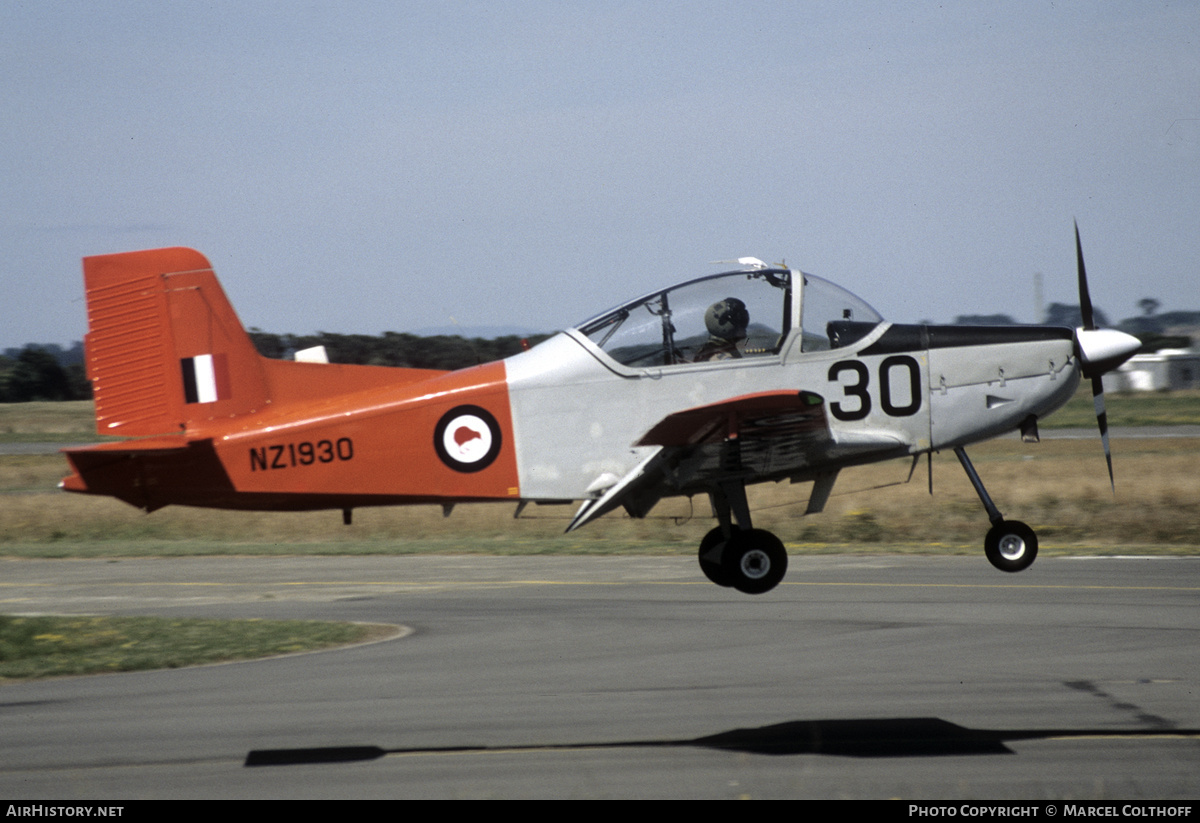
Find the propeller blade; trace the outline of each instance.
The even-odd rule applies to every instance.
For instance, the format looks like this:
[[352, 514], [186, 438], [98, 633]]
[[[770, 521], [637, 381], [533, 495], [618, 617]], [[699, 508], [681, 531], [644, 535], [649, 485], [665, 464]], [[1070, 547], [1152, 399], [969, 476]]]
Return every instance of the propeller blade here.
[[1095, 328], [1092, 305], [1088, 288], [1085, 267], [1078, 226], [1076, 221], [1075, 226], [1075, 236], [1077, 252], [1078, 285], [1082, 322], [1082, 328], [1086, 330], [1094, 330]]
[[1110, 486], [1115, 496], [1115, 485], [1105, 403], [1103, 389], [1102, 377], [1098, 375], [1092, 378], [1092, 386], [1094, 406], [1107, 464], [1110, 481]]
[[1102, 375], [1123, 363], [1137, 351], [1141, 342], [1133, 336], [1113, 330], [1097, 330], [1094, 321], [1094, 313], [1088, 287], [1079, 231], [1077, 221], [1074, 226], [1077, 256], [1078, 282], [1082, 327], [1076, 331], [1076, 343], [1083, 375], [1091, 378], [1094, 407], [1105, 454], [1112, 491], [1115, 495], [1115, 484], [1102, 379]]

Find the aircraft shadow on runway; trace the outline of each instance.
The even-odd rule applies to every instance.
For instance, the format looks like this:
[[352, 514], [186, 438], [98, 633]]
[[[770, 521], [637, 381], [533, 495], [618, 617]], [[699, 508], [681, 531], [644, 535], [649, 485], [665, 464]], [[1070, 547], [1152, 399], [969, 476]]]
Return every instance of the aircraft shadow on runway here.
[[974, 730], [937, 718], [870, 719], [794, 721], [754, 728], [738, 729], [698, 738], [683, 740], [651, 740], [539, 745], [431, 747], [387, 749], [369, 746], [252, 750], [247, 757], [244, 766], [260, 766], [346, 762], [378, 759], [391, 754], [433, 754], [511, 751], [537, 751], [621, 748], [694, 747], [770, 755], [820, 754], [859, 757], [905, 757], [1014, 754], [1005, 742], [1054, 738], [1189, 736], [1200, 734], [1200, 730], [1163, 729], [1115, 730], [1056, 729]]

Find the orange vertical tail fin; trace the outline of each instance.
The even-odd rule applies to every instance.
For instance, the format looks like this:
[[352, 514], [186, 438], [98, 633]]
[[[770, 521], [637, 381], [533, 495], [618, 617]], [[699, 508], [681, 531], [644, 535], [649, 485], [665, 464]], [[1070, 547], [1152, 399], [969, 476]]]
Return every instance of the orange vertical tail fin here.
[[89, 327], [85, 343], [88, 373], [95, 393], [97, 430], [101, 434], [140, 436], [179, 433], [213, 419], [249, 413], [261, 408], [270, 399], [262, 361], [228, 301], [206, 257], [188, 248], [166, 248], [85, 258], [83, 263]]

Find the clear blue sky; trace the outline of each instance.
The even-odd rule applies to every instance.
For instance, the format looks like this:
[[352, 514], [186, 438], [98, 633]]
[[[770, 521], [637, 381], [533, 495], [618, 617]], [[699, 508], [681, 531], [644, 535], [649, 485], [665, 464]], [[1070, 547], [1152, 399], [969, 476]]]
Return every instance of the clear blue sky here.
[[271, 331], [382, 333], [450, 324], [558, 329], [656, 286], [717, 271], [708, 261], [751, 255], [787, 263], [841, 283], [896, 320], [951, 320], [956, 314], [1001, 312], [1033, 321], [1033, 274], [1045, 274], [1045, 301], [1075, 302], [1072, 218], [1079, 219], [1095, 303], [1113, 319], [1135, 315], [1139, 298], [1156, 297], [1166, 309], [1200, 309], [1200, 2], [855, 3], [777, 2], [214, 2], [5, 0], [0, 9], [0, 347], [78, 340], [85, 330], [80, 256], [168, 245], [191, 245], [210, 257], [244, 323]]

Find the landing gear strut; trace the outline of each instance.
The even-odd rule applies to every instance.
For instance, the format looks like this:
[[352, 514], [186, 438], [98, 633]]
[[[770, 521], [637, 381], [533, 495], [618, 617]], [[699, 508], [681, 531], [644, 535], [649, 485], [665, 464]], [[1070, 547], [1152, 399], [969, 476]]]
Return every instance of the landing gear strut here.
[[985, 556], [994, 567], [1004, 572], [1019, 572], [1029, 567], [1037, 559], [1038, 543], [1035, 531], [1023, 522], [1004, 519], [987, 492], [962, 446], [955, 447], [954, 451], [981, 500], [992, 524], [985, 538]]
[[771, 590], [781, 581], [786, 573], [788, 561], [786, 552], [781, 541], [769, 531], [752, 528], [744, 487], [742, 483], [727, 483], [710, 494], [720, 524], [706, 535], [699, 547], [698, 557], [702, 571], [714, 583], [749, 594], [758, 594]]

